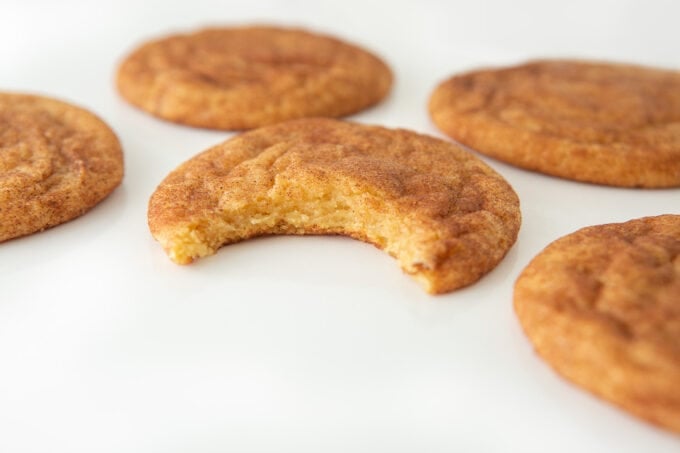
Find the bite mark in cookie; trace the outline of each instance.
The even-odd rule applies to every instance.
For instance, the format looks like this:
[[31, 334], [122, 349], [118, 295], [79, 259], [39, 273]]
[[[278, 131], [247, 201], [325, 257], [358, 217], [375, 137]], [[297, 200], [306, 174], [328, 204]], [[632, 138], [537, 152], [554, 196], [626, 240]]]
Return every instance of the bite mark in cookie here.
[[503, 178], [471, 154], [450, 143], [408, 131], [361, 125], [327, 119], [302, 119], [261, 128], [238, 136], [206, 151], [178, 167], [160, 185], [149, 202], [149, 224], [152, 233], [175, 262], [185, 263], [213, 253], [224, 245], [263, 234], [341, 234], [372, 243], [397, 258], [403, 270], [421, 282], [429, 293], [442, 293], [473, 283], [496, 266], [515, 242], [520, 224], [519, 202], [515, 193]]

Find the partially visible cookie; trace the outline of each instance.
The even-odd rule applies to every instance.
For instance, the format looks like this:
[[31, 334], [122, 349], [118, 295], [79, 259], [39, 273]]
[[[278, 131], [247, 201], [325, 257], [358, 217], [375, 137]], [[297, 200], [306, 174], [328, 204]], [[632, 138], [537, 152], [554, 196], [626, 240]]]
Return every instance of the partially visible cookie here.
[[122, 62], [117, 75], [118, 88], [123, 97], [136, 106], [163, 119], [192, 126], [229, 130], [249, 129], [285, 120], [311, 116], [340, 117], [354, 113], [377, 103], [387, 95], [392, 83], [391, 71], [379, 58], [365, 50], [332, 37], [303, 30], [261, 26], [252, 27], [210, 28], [187, 34], [177, 34], [148, 42], [134, 51]]
[[482, 153], [523, 168], [573, 180], [613, 186], [658, 188], [680, 186], [680, 72], [629, 65], [576, 61], [545, 60], [531, 62], [515, 67], [480, 70], [454, 76], [440, 84], [431, 96], [428, 109], [436, 125], [452, 138]]
[[451, 143], [405, 130], [394, 130], [327, 119], [301, 119], [265, 127], [237, 136], [200, 154], [174, 170], [159, 186], [150, 199], [148, 217], [151, 231], [173, 261], [183, 264], [214, 253], [223, 245], [264, 234], [342, 234], [374, 244], [396, 258], [404, 271], [414, 277], [431, 293], [443, 293], [473, 283], [496, 266], [515, 242], [520, 224], [519, 200], [513, 190], [504, 179], [476, 157]]
[[561, 375], [599, 396], [655, 424], [680, 433], [680, 215], [664, 215], [633, 220], [623, 223], [588, 227], [555, 241], [533, 259], [519, 277], [515, 285], [514, 306], [522, 326], [539, 354]]
[[8, 93], [0, 93], [0, 241], [33, 233], [67, 221], [81, 215], [106, 197], [121, 181], [123, 174], [123, 161], [121, 147], [115, 135], [107, 125], [88, 111], [60, 101], [38, 96]]

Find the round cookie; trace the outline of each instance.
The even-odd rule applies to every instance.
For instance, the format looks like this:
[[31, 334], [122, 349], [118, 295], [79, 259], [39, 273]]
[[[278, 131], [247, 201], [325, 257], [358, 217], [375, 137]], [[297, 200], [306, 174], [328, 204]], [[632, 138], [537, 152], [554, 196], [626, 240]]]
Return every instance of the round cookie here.
[[107, 196], [121, 181], [123, 174], [123, 161], [121, 147], [115, 135], [107, 125], [88, 111], [60, 101], [38, 96], [0, 92], [0, 242], [39, 231], [80, 216]]
[[526, 169], [573, 180], [613, 186], [658, 188], [680, 186], [680, 72], [628, 65], [575, 61], [546, 60], [530, 62], [516, 67], [481, 70], [455, 76], [441, 83], [430, 97], [429, 108], [432, 119], [441, 130], [456, 140], [484, 154]]
[[200, 154], [178, 167], [159, 186], [150, 199], [148, 215], [151, 232], [175, 262], [183, 264], [213, 253], [221, 246], [255, 236], [269, 234], [341, 234], [374, 244], [396, 258], [404, 271], [414, 277], [431, 293], [442, 293], [473, 283], [495, 267], [515, 241], [521, 221], [518, 198], [505, 180], [473, 155], [450, 143], [408, 131], [361, 125], [329, 119], [300, 119], [261, 128], [235, 137]]
[[517, 279], [514, 294], [514, 305], [518, 318], [537, 351], [559, 374], [599, 396], [655, 424], [680, 433], [680, 215], [664, 215], [633, 220], [623, 223], [593, 226], [579, 230], [554, 242], [534, 258]]
[[163, 119], [192, 126], [228, 130], [249, 129], [290, 119], [312, 116], [339, 117], [354, 113], [377, 103], [387, 95], [392, 83], [391, 71], [379, 58], [360, 48], [331, 37], [302, 30], [260, 26], [235, 28], [210, 28], [187, 34], [173, 35], [144, 44], [128, 56], [120, 66], [117, 78], [118, 89], [124, 98], [136, 106]]

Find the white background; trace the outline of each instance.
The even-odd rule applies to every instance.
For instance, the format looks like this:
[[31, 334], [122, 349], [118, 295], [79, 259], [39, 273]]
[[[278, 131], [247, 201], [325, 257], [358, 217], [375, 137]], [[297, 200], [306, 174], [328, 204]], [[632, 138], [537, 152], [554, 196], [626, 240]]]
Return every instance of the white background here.
[[111, 125], [125, 146], [126, 174], [122, 187], [86, 216], [42, 233], [0, 244], [0, 453], [41, 452], [567, 452], [680, 452], [680, 438], [636, 419], [563, 381], [534, 354], [514, 315], [511, 303], [513, 281], [530, 259], [549, 242], [583, 226], [680, 211], [680, 190], [633, 190], [601, 187], [554, 179], [485, 159], [509, 180], [522, 199], [523, 225], [518, 242], [500, 265], [476, 285], [444, 296], [430, 297], [401, 272], [393, 259], [369, 245], [345, 238], [282, 237], [253, 240], [224, 248], [217, 255], [184, 268], [169, 261], [146, 227], [146, 204], [157, 183], [180, 162], [231, 135], [163, 123], [130, 107], [114, 91], [113, 76], [122, 56], [147, 38], [211, 24], [271, 23], [303, 26], [342, 37], [379, 53], [393, 68], [397, 81], [387, 102], [351, 118], [355, 121], [401, 127], [441, 136], [427, 117], [426, 102], [436, 83], [455, 72], [482, 66], [513, 63], [541, 55], [609, 59], [680, 68], [680, 4], [676, 1], [567, 1], [563, 2], [395, 1], [190, 1], [144, 0], [111, 2], [3, 0], [0, 10], [0, 89], [48, 94], [92, 109]]

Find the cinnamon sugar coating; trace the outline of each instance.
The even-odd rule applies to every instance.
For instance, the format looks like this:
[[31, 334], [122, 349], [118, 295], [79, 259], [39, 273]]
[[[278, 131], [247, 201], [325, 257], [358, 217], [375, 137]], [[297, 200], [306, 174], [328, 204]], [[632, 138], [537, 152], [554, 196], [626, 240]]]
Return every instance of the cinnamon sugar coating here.
[[123, 159], [120, 144], [111, 129], [97, 117], [87, 111], [60, 101], [38, 96], [0, 92], [0, 241], [33, 233], [80, 216], [107, 196], [121, 181], [123, 174]]
[[592, 226], [558, 239], [537, 255], [521, 274], [515, 285], [514, 306], [522, 325], [539, 354], [561, 375], [599, 396], [655, 424], [680, 433], [680, 215], [663, 215], [632, 220], [624, 223]]
[[526, 169], [573, 180], [613, 186], [658, 188], [680, 186], [680, 72], [630, 65], [562, 60], [544, 60], [507, 68], [480, 70], [454, 76], [440, 84], [431, 96], [429, 110], [436, 125], [452, 138], [482, 153]]
[[166, 120], [199, 127], [229, 130], [249, 129], [285, 120], [310, 116], [340, 117], [362, 110], [382, 100], [391, 88], [392, 78], [390, 70], [378, 57], [358, 47], [331, 37], [303, 30], [261, 26], [226, 28], [210, 28], [187, 34], [177, 34], [146, 43], [131, 53], [121, 64], [117, 78], [118, 89], [124, 98], [141, 109]]
[[175, 169], [159, 186], [150, 199], [148, 215], [151, 232], [175, 262], [184, 263], [212, 254], [223, 245], [264, 234], [341, 234], [372, 243], [395, 257], [404, 271], [420, 281], [429, 293], [443, 293], [472, 283], [495, 267], [515, 241], [520, 224], [519, 202], [515, 193], [503, 178], [471, 154], [450, 143], [408, 131], [355, 124], [328, 119], [305, 119], [286, 122], [245, 133], [203, 152]]

